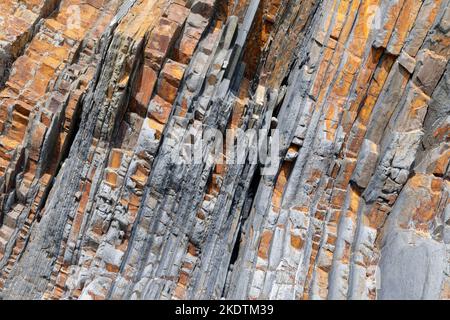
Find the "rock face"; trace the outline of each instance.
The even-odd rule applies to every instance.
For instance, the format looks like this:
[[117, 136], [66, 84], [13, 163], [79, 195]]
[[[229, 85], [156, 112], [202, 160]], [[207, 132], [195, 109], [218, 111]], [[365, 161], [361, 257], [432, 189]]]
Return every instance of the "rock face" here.
[[[0, 4], [0, 299], [450, 299], [450, 0], [4, 0]], [[263, 148], [277, 156], [265, 162], [260, 152]], [[221, 137], [227, 134], [226, 148], [216, 148]], [[203, 137], [200, 147], [191, 142]], [[257, 140], [247, 133], [258, 132]]]

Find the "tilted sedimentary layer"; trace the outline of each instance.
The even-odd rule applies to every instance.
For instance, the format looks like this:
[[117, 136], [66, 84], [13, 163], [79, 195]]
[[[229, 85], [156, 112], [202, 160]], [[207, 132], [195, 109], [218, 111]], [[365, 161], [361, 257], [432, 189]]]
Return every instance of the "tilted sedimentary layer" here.
[[[450, 0], [2, 0], [0, 4], [0, 299], [450, 299]], [[279, 162], [253, 161], [258, 151], [250, 138], [235, 155], [240, 161], [230, 161], [227, 150], [217, 150], [216, 138], [204, 138], [200, 152], [203, 162], [188, 161], [193, 139], [205, 136], [205, 128], [231, 134], [231, 146], [241, 144], [241, 133], [253, 129], [265, 134], [263, 141], [282, 158]], [[273, 147], [276, 136], [280, 149]]]

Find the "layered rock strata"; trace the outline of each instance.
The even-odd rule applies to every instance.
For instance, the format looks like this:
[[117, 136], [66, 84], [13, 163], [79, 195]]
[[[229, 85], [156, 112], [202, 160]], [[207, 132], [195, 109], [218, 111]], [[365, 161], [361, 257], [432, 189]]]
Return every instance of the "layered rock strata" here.
[[[450, 180], [450, 0], [232, 0], [6, 0], [0, 6], [0, 299], [450, 299]], [[266, 162], [261, 148], [278, 156]], [[226, 148], [218, 148], [218, 141], [226, 136]], [[244, 133], [258, 132], [258, 138]]]

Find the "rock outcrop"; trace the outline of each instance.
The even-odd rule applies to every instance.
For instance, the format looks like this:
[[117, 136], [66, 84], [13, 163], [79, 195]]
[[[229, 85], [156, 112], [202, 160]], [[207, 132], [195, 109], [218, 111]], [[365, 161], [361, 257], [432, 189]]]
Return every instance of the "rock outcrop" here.
[[450, 299], [450, 0], [5, 0], [0, 5], [0, 299]]

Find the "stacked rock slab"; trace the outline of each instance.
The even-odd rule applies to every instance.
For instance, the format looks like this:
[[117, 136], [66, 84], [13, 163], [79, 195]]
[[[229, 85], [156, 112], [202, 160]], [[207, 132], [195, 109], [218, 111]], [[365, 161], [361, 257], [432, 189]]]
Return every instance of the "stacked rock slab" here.
[[[0, 5], [0, 299], [450, 299], [450, 8], [450, 0], [269, 0], [51, 0], [10, 1]], [[262, 131], [264, 143], [274, 144], [273, 129], [278, 129], [280, 162], [258, 164], [254, 139], [243, 145], [235, 155], [216, 148], [216, 140], [208, 135], [211, 128], [222, 133], [233, 145], [240, 145], [243, 130]], [[203, 137], [200, 162], [192, 161], [194, 139]]]

